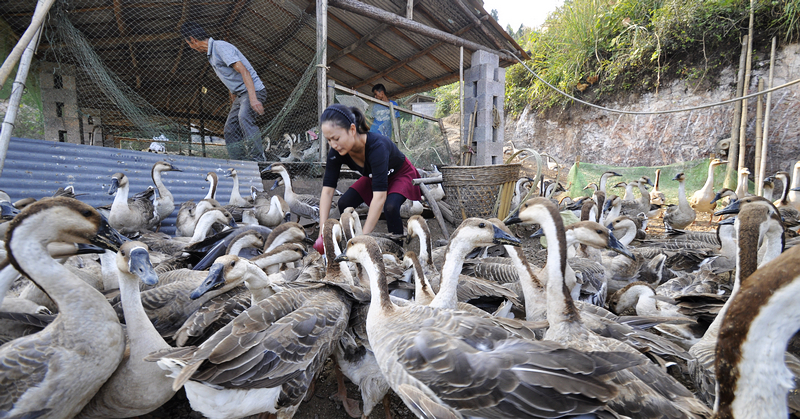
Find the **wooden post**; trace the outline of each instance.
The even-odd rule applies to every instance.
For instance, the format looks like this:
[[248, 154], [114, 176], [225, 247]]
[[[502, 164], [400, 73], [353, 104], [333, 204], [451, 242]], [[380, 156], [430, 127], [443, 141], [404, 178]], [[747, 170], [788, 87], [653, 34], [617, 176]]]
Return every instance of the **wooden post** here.
[[21, 100], [28, 74], [31, 61], [36, 49], [42, 29], [40, 25], [24, 50], [20, 60], [16, 78], [12, 86], [12, 91], [8, 103], [8, 107], [2, 125], [2, 130], [0, 133], [0, 174], [2, 174], [7, 153], [10, 144], [10, 140], [16, 119], [17, 112], [19, 108]]
[[37, 4], [30, 24], [0, 68], [0, 90], [2, 88], [24, 51], [29, 45], [42, 26], [44, 20], [55, 0], [39, 0]]
[[459, 78], [459, 95], [460, 125], [460, 137], [459, 135], [460, 142], [464, 142], [464, 132], [465, 124], [464, 115], [465, 117], [464, 108], [464, 50], [463, 45], [460, 49], [460, 55]]
[[407, 0], [406, 16], [406, 19], [412, 20], [413, 18], [414, 0]]
[[[768, 133], [770, 113], [771, 101], [772, 93], [770, 92], [766, 94], [765, 105], [765, 111], [763, 128], [762, 139], [763, 142], [761, 150], [761, 161], [759, 165], [759, 171], [761, 179], [763, 180], [765, 176], [767, 156], [768, 156]], [[769, 89], [773, 87], [773, 74], [776, 51], [776, 39], [774, 36], [772, 40], [769, 76], [767, 87]]]
[[394, 103], [389, 102], [390, 120], [392, 128], [392, 138], [395, 144], [399, 143], [400, 138], [399, 125], [395, 113]]
[[[754, 14], [755, 0], [750, 0], [750, 13], [748, 39], [748, 46], [743, 95], [747, 95], [749, 90], [752, 64], [752, 54], [754, 31]], [[743, 100], [742, 120], [740, 126], [740, 135], [737, 171], [745, 166], [746, 142], [746, 130], [748, 109], [747, 108], [747, 101]]]
[[[317, 34], [317, 56], [318, 60], [317, 75], [318, 105], [318, 121], [328, 104], [327, 93], [327, 24], [328, 0], [316, 0]], [[325, 146], [326, 142], [320, 128], [320, 134], [319, 161], [325, 161], [327, 153]]]
[[[760, 169], [762, 149], [762, 143], [763, 103], [763, 95], [757, 96], [755, 136], [755, 149], [754, 168], [755, 194], [761, 196], [763, 185], [763, 179], [760, 177], [761, 173]], [[764, 90], [764, 82], [763, 78], [758, 81], [758, 91], [760, 92]]]
[[[735, 102], [734, 117], [731, 129], [731, 141], [727, 158], [728, 162], [724, 180], [724, 187], [731, 189], [735, 188], [734, 182], [738, 173], [734, 162], [738, 162], [740, 125], [742, 108], [742, 101]], [[737, 83], [736, 98], [741, 97], [743, 94], [745, 71], [745, 64], [747, 57], [748, 36], [746, 34], [742, 41], [742, 48], [740, 56], [739, 69], [737, 77]]]

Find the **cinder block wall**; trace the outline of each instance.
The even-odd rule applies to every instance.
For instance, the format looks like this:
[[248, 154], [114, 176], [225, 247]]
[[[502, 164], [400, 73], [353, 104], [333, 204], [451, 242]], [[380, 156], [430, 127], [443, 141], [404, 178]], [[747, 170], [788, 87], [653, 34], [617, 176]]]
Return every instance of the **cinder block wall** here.
[[[473, 165], [483, 165], [502, 164], [504, 136], [504, 115], [503, 111], [505, 82], [505, 69], [499, 67], [499, 56], [485, 51], [476, 51], [472, 56], [471, 66], [465, 73], [464, 80], [465, 84], [464, 91], [465, 124], [469, 123], [470, 117], [477, 109], [473, 123], [472, 147], [476, 154], [473, 157]], [[464, 135], [469, 135], [469, 124], [463, 130]]]
[[45, 140], [82, 144], [81, 124], [77, 101], [75, 70], [73, 66], [69, 65], [46, 62], [41, 62], [39, 76], [43, 106], [43, 116], [45, 128]]

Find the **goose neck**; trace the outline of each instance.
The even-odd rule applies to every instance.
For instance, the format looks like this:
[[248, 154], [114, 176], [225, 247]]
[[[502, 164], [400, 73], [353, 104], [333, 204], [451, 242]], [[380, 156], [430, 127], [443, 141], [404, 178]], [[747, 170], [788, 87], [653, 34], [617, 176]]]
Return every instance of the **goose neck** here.
[[154, 167], [151, 172], [151, 176], [152, 180], [158, 191], [160, 196], [162, 199], [166, 198], [170, 200], [173, 199], [172, 195], [166, 187], [163, 182], [162, 177], [162, 169]]
[[434, 307], [456, 309], [457, 295], [458, 278], [463, 266], [463, 262], [468, 252], [472, 250], [472, 246], [463, 240], [453, 237], [448, 245], [446, 252], [445, 260], [442, 268], [439, 291], [430, 306]]
[[540, 224], [546, 236], [548, 245], [546, 270], [548, 275], [546, 292], [547, 298], [547, 318], [551, 325], [575, 322], [579, 321], [580, 317], [576, 308], [569, 289], [565, 281], [566, 259], [566, 236], [561, 219], [554, 216]]
[[526, 320], [531, 321], [541, 321], [546, 319], [547, 296], [545, 292], [545, 287], [534, 274], [521, 248], [512, 246], [505, 246], [519, 277], [525, 303], [526, 315]]
[[229, 200], [229, 204], [233, 204], [239, 202], [243, 200], [239, 190], [239, 184], [238, 175], [234, 174], [232, 177], [233, 181], [233, 186], [231, 191], [231, 195]]
[[112, 204], [112, 208], [115, 207], [120, 207], [127, 208], [128, 204], [129, 186], [128, 182], [125, 182], [124, 186], [121, 186], [117, 189], [114, 200]]
[[251, 303], [254, 304], [275, 294], [271, 287], [272, 284], [267, 274], [257, 266], [254, 264], [248, 264], [248, 268], [244, 280], [245, 285], [251, 293]]
[[682, 180], [679, 183], [679, 189], [678, 194], [679, 206], [682, 210], [686, 210], [686, 209], [691, 207], [686, 197], [686, 191], [685, 182], [686, 181]]
[[123, 311], [128, 335], [136, 338], [131, 340], [131, 350], [133, 352], [137, 345], [145, 342], [150, 343], [147, 347], [137, 352], [145, 352], [140, 354], [142, 358], [154, 350], [168, 347], [167, 343], [155, 328], [145, 311], [141, 300], [139, 278], [129, 273], [123, 272], [118, 270], [120, 297], [124, 309]]

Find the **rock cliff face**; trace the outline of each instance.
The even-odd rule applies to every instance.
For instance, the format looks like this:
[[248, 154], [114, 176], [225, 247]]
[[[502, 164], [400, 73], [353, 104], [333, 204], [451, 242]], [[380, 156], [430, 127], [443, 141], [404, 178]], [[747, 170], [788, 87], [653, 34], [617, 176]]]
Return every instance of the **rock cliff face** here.
[[[734, 108], [733, 104], [670, 114], [646, 115], [629, 115], [605, 111], [580, 104], [574, 104], [559, 114], [548, 118], [537, 114], [536, 110], [526, 109], [517, 120], [506, 119], [506, 143], [511, 139], [516, 147], [529, 147], [549, 154], [568, 167], [578, 158], [584, 162], [622, 166], [652, 166], [704, 158], [715, 152], [718, 141], [730, 137]], [[772, 174], [779, 170], [789, 170], [800, 157], [800, 83], [783, 89], [773, 92], [769, 128], [769, 144], [766, 174]], [[625, 103], [605, 103], [604, 107], [629, 111], [658, 111], [696, 107], [731, 99], [735, 94], [736, 69], [730, 68], [724, 70], [719, 79], [732, 82], [707, 91], [693, 91], [684, 81], [677, 81], [660, 89], [658, 93], [647, 93]], [[773, 86], [778, 86], [800, 78], [800, 45], [793, 44], [778, 49]], [[748, 100], [747, 139], [746, 161], [752, 172], [755, 148], [756, 102], [755, 98]], [[749, 92], [756, 92], [760, 77], [768, 82], [769, 61], [768, 52], [766, 57], [755, 57]]]

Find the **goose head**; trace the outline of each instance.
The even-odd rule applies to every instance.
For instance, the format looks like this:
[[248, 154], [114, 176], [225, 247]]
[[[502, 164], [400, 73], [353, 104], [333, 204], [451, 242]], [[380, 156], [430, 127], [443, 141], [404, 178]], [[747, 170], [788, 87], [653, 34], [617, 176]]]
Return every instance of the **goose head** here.
[[627, 186], [627, 182], [621, 181], [623, 182], [619, 182], [614, 185], [613, 188], [626, 188]]
[[191, 292], [190, 298], [194, 300], [199, 298], [203, 295], [210, 291], [221, 288], [238, 280], [242, 280], [247, 273], [248, 269], [247, 264], [252, 262], [235, 255], [224, 255], [216, 259], [216, 260], [209, 270], [208, 275], [201, 285], [200, 285]]
[[158, 279], [150, 260], [149, 250], [146, 244], [138, 241], [130, 241], [123, 244], [117, 253], [116, 260], [116, 265], [120, 272], [134, 275], [147, 285], [153, 286], [157, 284]]
[[91, 206], [75, 199], [64, 197], [54, 198], [43, 198], [23, 209], [10, 223], [6, 236], [6, 248], [9, 260], [20, 273], [25, 273], [15, 259], [12, 252], [13, 243], [19, 239], [34, 240], [44, 246], [53, 242], [81, 243], [93, 245], [116, 252], [127, 239], [109, 225], [107, 220], [103, 217]]
[[648, 176], [642, 176], [639, 180], [639, 184], [642, 185], [642, 184], [646, 184], [650, 186], [654, 186], [651, 180]]
[[261, 171], [261, 173], [264, 173], [269, 172], [281, 174], [282, 173], [287, 173], [288, 175], [288, 171], [284, 165], [280, 163], [274, 163], [272, 164], [271, 164]]
[[622, 313], [631, 308], [635, 308], [641, 296], [648, 297], [653, 296], [656, 294], [652, 286], [644, 282], [638, 281], [629, 284], [615, 293], [609, 298], [608, 305], [611, 311], [618, 314]]
[[743, 205], [752, 204], [761, 205], [771, 207], [771, 212], [778, 213], [777, 208], [768, 200], [762, 197], [758, 196], [751, 196], [749, 197], [743, 198], [732, 202], [724, 208], [715, 212], [714, 215], [721, 215], [738, 214], [741, 209]]
[[598, 187], [596, 183], [592, 182], [587, 185], [587, 186], [582, 189], [585, 190], [590, 189], [594, 192], [596, 192], [598, 191]]
[[464, 244], [471, 249], [476, 247], [485, 246], [496, 244], [516, 246], [520, 246], [520, 240], [504, 231], [489, 221], [481, 218], [468, 218], [462, 222], [458, 229], [452, 234], [448, 248], [455, 243]]
[[7, 221], [13, 219], [17, 214], [21, 211], [15, 207], [11, 202], [7, 201], [0, 201], [0, 216], [2, 219]]
[[610, 197], [605, 200], [603, 207], [603, 211], [606, 212], [610, 210], [613, 207], [621, 205], [622, 201], [620, 197], [616, 195], [611, 195]]
[[225, 173], [225, 177], [237, 177], [238, 175], [237, 171], [233, 168], [228, 168]]
[[119, 172], [112, 175], [111, 184], [108, 190], [108, 195], [114, 195], [119, 188], [126, 188], [129, 186], [128, 177], [123, 173]]
[[611, 230], [596, 222], [590, 221], [582, 221], [566, 227], [566, 232], [567, 240], [576, 241], [600, 249], [608, 249], [628, 257], [635, 260], [633, 254], [622, 244], [617, 239], [614, 235]]
[[715, 158], [716, 159], [712, 159], [709, 163], [710, 166], [715, 166], [728, 163], [728, 161], [726, 161]]
[[165, 171], [177, 171], [182, 172], [182, 170], [173, 165], [173, 164], [166, 161], [159, 161], [157, 162], [156, 162], [151, 170], [151, 174], [156, 171], [160, 172]]
[[686, 179], [685, 173], [684, 172], [680, 172], [674, 176], [672, 180], [680, 182], [684, 182]]
[[308, 244], [314, 244], [314, 240], [312, 240], [308, 237], [306, 232], [300, 224], [293, 222], [286, 222], [275, 227], [269, 235], [264, 246], [264, 250], [267, 251], [278, 245], [289, 242], [304, 242]]
[[737, 196], [736, 192], [728, 188], [723, 188], [723, 189], [716, 193], [714, 198], [711, 201], [712, 204], [725, 197], [729, 197], [733, 200], [737, 200]]

